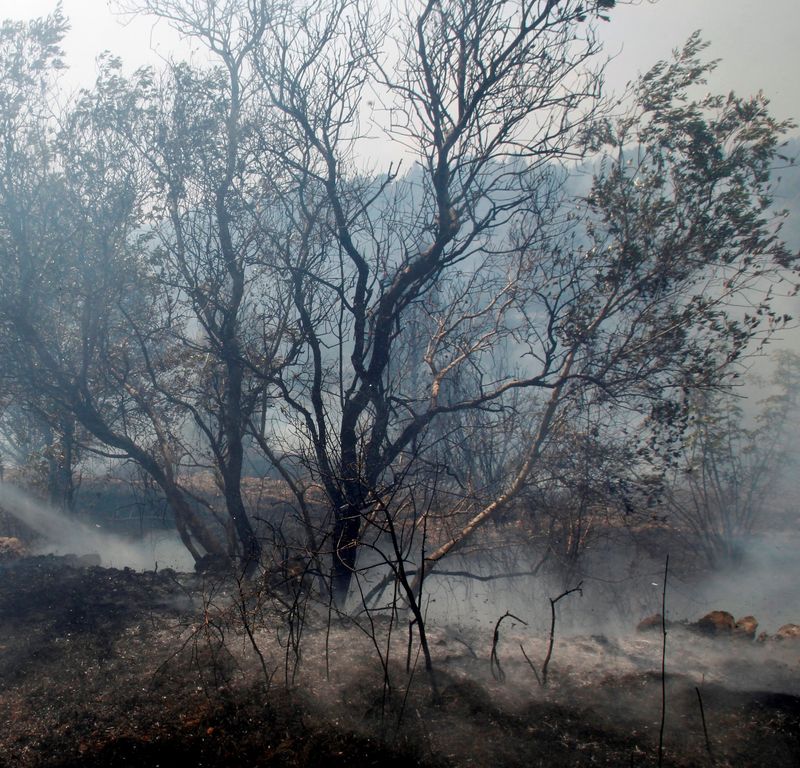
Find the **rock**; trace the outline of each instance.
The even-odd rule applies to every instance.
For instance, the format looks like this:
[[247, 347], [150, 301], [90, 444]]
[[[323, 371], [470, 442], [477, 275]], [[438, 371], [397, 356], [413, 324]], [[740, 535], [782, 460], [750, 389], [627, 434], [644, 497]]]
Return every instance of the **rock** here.
[[800, 625], [790, 623], [779, 628], [773, 638], [775, 640], [784, 642], [789, 641], [797, 642], [800, 641]]
[[[656, 613], [641, 620], [635, 629], [639, 632], [646, 632], [660, 630], [662, 629], [662, 616], [660, 613]], [[666, 625], [670, 625], [668, 621]]]
[[755, 639], [758, 622], [753, 616], [749, 615], [737, 620], [733, 629], [733, 637], [740, 639], [752, 641]]
[[730, 636], [733, 632], [736, 623], [733, 615], [725, 611], [716, 610], [707, 614], [696, 623], [695, 628], [700, 632], [707, 635], [716, 637], [725, 636]]
[[26, 556], [30, 553], [20, 539], [16, 537], [0, 537], [0, 562], [12, 561]]

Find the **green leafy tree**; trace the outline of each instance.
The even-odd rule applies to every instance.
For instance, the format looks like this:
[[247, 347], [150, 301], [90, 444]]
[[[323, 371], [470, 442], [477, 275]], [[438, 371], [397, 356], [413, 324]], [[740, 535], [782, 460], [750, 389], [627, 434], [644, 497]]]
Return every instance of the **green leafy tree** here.
[[[136, 159], [108, 128], [108, 118], [100, 94], [87, 94], [56, 118], [54, 81], [62, 65], [59, 44], [67, 25], [59, 9], [49, 17], [26, 24], [6, 22], [0, 30], [0, 137], [0, 345], [6, 377], [12, 380], [17, 401], [44, 414], [53, 413], [77, 425], [95, 441], [89, 448], [110, 459], [133, 460], [153, 478], [168, 499], [184, 542], [196, 556], [221, 551], [220, 544], [196, 514], [177, 480], [176, 442], [171, 438], [174, 412], [150, 385], [146, 374], [151, 360], [137, 341], [147, 333], [150, 351], [170, 347], [169, 316], [161, 311], [142, 247], [140, 177]], [[149, 319], [145, 329], [130, 319]]]

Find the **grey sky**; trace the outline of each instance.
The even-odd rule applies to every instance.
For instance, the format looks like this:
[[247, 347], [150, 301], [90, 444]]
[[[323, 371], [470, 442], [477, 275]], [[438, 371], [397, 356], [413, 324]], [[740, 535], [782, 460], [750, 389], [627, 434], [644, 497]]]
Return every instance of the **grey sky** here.
[[[636, 0], [635, 4], [622, 5], [613, 11], [611, 23], [601, 25], [600, 31], [610, 55], [618, 54], [606, 70], [609, 88], [621, 91], [625, 83], [682, 44], [694, 29], [702, 29], [705, 38], [711, 41], [710, 56], [724, 59], [710, 86], [715, 91], [735, 90], [741, 95], [752, 94], [761, 88], [771, 100], [777, 117], [800, 119], [800, 87], [796, 84], [800, 65], [800, 50], [796, 38], [800, 25], [800, 0], [703, 0]], [[67, 82], [89, 86], [93, 79], [95, 57], [106, 48], [119, 55], [131, 66], [156, 62], [176, 47], [177, 37], [161, 25], [154, 30], [152, 21], [141, 19], [129, 20], [126, 27], [110, 13], [108, 0], [63, 0], [64, 9], [73, 25], [65, 46], [71, 70]], [[55, 0], [0, 0], [0, 17], [23, 18], [46, 14], [55, 7]]]
[[710, 43], [709, 57], [723, 59], [709, 84], [709, 90], [725, 93], [732, 90], [743, 96], [762, 90], [771, 101], [776, 117], [800, 120], [800, 86], [797, 81], [800, 70], [800, 48], [796, 42], [800, 27], [800, 0], [661, 0], [657, 3], [641, 2], [631, 6], [621, 6], [613, 11], [611, 23], [603, 25], [601, 32], [609, 54], [620, 53], [607, 69], [607, 82], [615, 89], [620, 89], [639, 72], [644, 72], [654, 63], [669, 56], [672, 49], [680, 46], [694, 30], [699, 29]]

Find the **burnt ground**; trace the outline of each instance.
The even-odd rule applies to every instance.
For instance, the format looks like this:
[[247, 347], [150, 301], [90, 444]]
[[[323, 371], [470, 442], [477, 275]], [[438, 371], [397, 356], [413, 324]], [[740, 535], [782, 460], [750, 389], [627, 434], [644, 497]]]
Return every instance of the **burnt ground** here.
[[[148, 573], [68, 566], [62, 557], [25, 558], [0, 569], [0, 765], [11, 767], [227, 765], [272, 766], [656, 766], [661, 707], [660, 638], [652, 636], [570, 638], [558, 642], [550, 669], [550, 686], [542, 690], [518, 649], [521, 642], [535, 661], [544, 640], [505, 632], [498, 648], [506, 678], [501, 684], [489, 673], [490, 638], [431, 630], [437, 696], [413, 646], [407, 675], [407, 634], [385, 620], [364, 624], [335, 620], [329, 624], [324, 610], [305, 610], [286, 589], [276, 596], [266, 589], [240, 603], [237, 583], [166, 572]], [[663, 764], [671, 766], [797, 766], [800, 762], [800, 645], [763, 646], [706, 640], [671, 633]], [[384, 675], [378, 652], [393, 649]], [[702, 698], [708, 744], [700, 715], [698, 689]]]

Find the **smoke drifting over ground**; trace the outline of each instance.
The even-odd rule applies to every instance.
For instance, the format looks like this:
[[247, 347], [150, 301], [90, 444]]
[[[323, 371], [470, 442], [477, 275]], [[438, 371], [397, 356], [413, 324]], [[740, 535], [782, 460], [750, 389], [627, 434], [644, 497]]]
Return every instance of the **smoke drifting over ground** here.
[[[156, 572], [140, 547], [87, 525], [65, 527], [65, 518], [5, 486], [1, 503], [49, 540], [48, 551], [99, 552], [108, 564], [144, 567], [144, 572], [68, 568], [58, 557], [26, 558], [0, 567], [0, 617], [5, 617], [0, 672], [0, 717], [11, 724], [0, 736], [0, 748], [21, 766], [157, 765], [171, 756], [209, 766], [342, 765], [396, 765], [489, 767], [655, 764], [661, 693], [661, 633], [635, 631], [636, 621], [659, 608], [664, 564], [617, 543], [590, 552], [584, 566], [582, 595], [573, 594], [560, 602], [547, 688], [540, 686], [530, 665], [541, 671], [547, 648], [550, 598], [579, 579], [541, 570], [536, 576], [479, 580], [440, 574], [426, 580], [427, 631], [435, 673], [425, 673], [418, 636], [403, 613], [337, 616], [301, 582], [269, 582], [269, 572], [244, 584], [230, 577]], [[800, 670], [796, 643], [703, 637], [684, 625], [669, 628], [666, 659], [666, 766], [703, 765], [707, 757], [696, 692], [701, 691], [710, 727], [710, 743], [721, 764], [795, 766], [798, 753], [791, 734], [799, 719]], [[770, 634], [797, 603], [786, 590], [794, 573], [792, 541], [765, 537], [754, 542], [743, 570], [706, 581], [671, 573], [667, 601], [670, 620], [694, 619], [714, 608], [755, 614]], [[529, 568], [535, 563], [463, 556], [447, 562], [449, 571], [467, 567], [484, 578]], [[504, 679], [489, 662], [495, 622], [507, 609], [526, 621], [505, 620], [495, 644]], [[769, 577], [773, 565], [779, 565], [786, 579]]]
[[[582, 592], [558, 603], [558, 633], [627, 635], [641, 618], [660, 611], [664, 561], [645, 554], [630, 541], [620, 538], [586, 551], [580, 570], [568, 576], [550, 563], [532, 575], [515, 575], [535, 570], [538, 561], [534, 555], [506, 553], [502, 559], [478, 555], [450, 558], [439, 573], [435, 571], [426, 579], [423, 599], [430, 625], [482, 631], [492, 626], [506, 610], [528, 622], [531, 633], [543, 632], [550, 622], [549, 599], [582, 582]], [[667, 589], [667, 617], [674, 621], [694, 621], [711, 610], [726, 610], [736, 616], [755, 615], [759, 622], [759, 631], [774, 632], [783, 624], [800, 622], [800, 599], [796, 593], [800, 577], [800, 559], [796, 558], [800, 536], [791, 533], [751, 535], [739, 565], [711, 574], [704, 570], [688, 571], [674, 560]], [[99, 555], [104, 567], [152, 570], [159, 568], [192, 571], [193, 559], [174, 533], [148, 530], [139, 538], [124, 537], [51, 508], [9, 484], [0, 484], [0, 507], [30, 528], [40, 537], [32, 549], [37, 554]], [[375, 583], [380, 570], [370, 571], [364, 589]], [[472, 573], [477, 579], [454, 574]]]
[[[581, 583], [583, 590], [558, 603], [558, 633], [578, 635], [601, 633], [611, 636], [626, 636], [644, 617], [660, 612], [667, 542], [662, 553], [647, 553], [629, 537], [620, 535], [586, 550], [579, 567], [569, 576], [554, 562], [547, 563], [533, 575], [516, 575], [534, 571], [541, 555], [530, 551], [514, 556], [506, 552], [501, 559], [493, 554], [450, 557], [439, 572], [434, 571], [426, 578], [423, 601], [432, 625], [488, 630], [506, 610], [528, 622], [531, 633], [543, 633], [550, 625], [549, 599]], [[673, 621], [696, 621], [711, 610], [725, 610], [737, 617], [753, 615], [759, 620], [759, 630], [772, 634], [785, 623], [800, 623], [800, 598], [796, 590], [800, 580], [800, 561], [796, 555], [800, 546], [800, 536], [788, 533], [767, 533], [751, 536], [743, 546], [743, 556], [737, 565], [711, 573], [689, 557], [673, 551], [667, 591], [667, 617]], [[377, 581], [377, 573], [370, 572], [369, 585]]]
[[797, 555], [800, 550], [800, 536], [794, 532], [755, 534], [745, 543], [742, 562], [713, 574], [703, 573], [691, 578], [677, 578], [669, 582], [668, 601], [673, 616], [695, 618], [711, 608], [723, 608], [737, 616], [754, 614], [760, 622], [759, 631], [773, 632], [786, 623], [800, 623], [800, 560]]
[[178, 570], [191, 570], [193, 560], [176, 535], [152, 531], [135, 541], [114, 534], [103, 529], [102, 525], [83, 522], [75, 515], [60, 512], [8, 484], [0, 484], [0, 507], [36, 533], [40, 538], [33, 547], [37, 554], [78, 555], [99, 555], [103, 566], [141, 570], [169, 567]]

